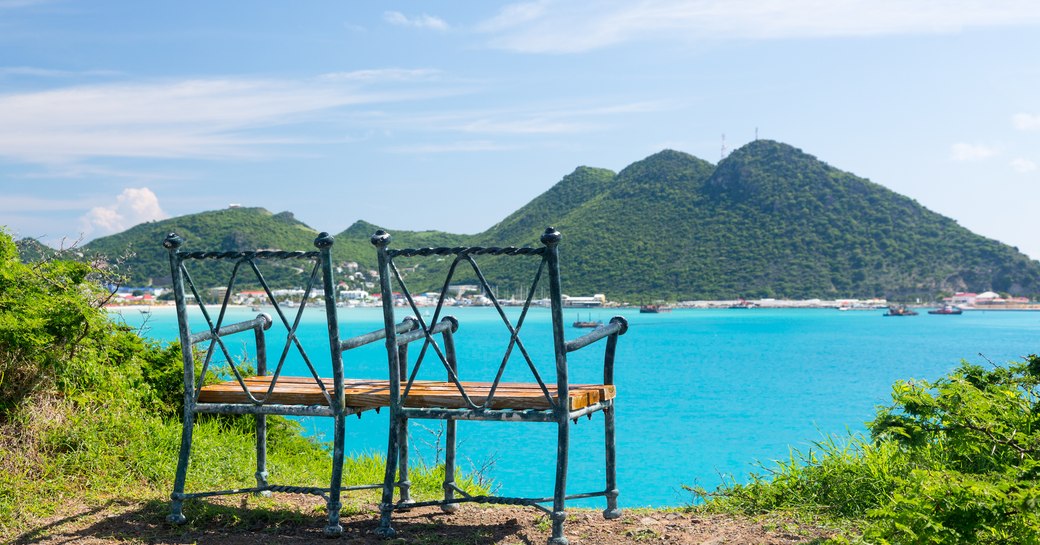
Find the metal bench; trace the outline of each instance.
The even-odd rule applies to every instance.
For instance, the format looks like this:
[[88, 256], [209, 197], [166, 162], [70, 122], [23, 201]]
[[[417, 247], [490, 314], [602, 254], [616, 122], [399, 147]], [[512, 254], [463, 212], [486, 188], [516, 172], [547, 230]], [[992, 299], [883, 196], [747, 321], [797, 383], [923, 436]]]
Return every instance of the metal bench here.
[[[390, 404], [389, 381], [345, 379], [342, 352], [384, 339], [385, 329], [340, 341], [331, 259], [332, 237], [322, 232], [314, 242], [317, 251], [259, 251], [187, 252], [180, 249], [185, 240], [172, 233], [162, 243], [169, 252], [184, 371], [184, 400], [182, 437], [168, 520], [176, 524], [187, 522], [181, 508], [186, 499], [241, 493], [295, 492], [318, 495], [326, 500], [328, 520], [324, 533], [331, 537], [340, 535], [341, 491], [380, 488], [382, 483], [342, 487], [345, 417]], [[203, 413], [215, 414], [256, 415], [256, 487], [186, 493], [185, 488], [195, 417]], [[329, 487], [278, 485], [268, 483], [266, 431], [266, 415], [319, 416], [334, 419], [334, 434]], [[329, 361], [321, 373], [296, 334], [311, 296], [320, 289], [328, 328], [329, 351], [320, 359]], [[264, 314], [236, 323], [226, 323], [232, 295], [238, 285], [248, 282], [258, 288], [274, 315]], [[275, 266], [288, 264], [309, 274], [301, 301], [288, 303], [277, 298], [268, 280], [279, 273]], [[231, 355], [226, 339], [251, 332], [256, 356], [254, 377]], [[396, 342], [405, 343], [421, 338], [413, 333], [418, 323], [407, 319], [391, 328]], [[192, 270], [204, 276], [226, 278], [226, 288], [213, 295], [192, 279]], [[300, 377], [283, 374], [291, 352], [304, 362], [307, 373]], [[213, 368], [222, 357], [226, 369], [213, 381]], [[275, 338], [282, 344], [273, 351], [277, 358], [270, 358], [268, 338]], [[197, 318], [203, 327], [194, 333], [191, 324]], [[407, 487], [400, 488], [403, 500], [408, 498]], [[190, 307], [197, 307], [197, 313], [189, 314]], [[201, 372], [196, 375], [196, 364], [201, 364]], [[397, 461], [406, 468], [408, 459]]]
[[[396, 464], [407, 451], [407, 428], [410, 419], [438, 419], [446, 421], [444, 498], [420, 502], [411, 506], [439, 505], [450, 513], [459, 502], [481, 502], [533, 506], [545, 512], [552, 520], [551, 545], [567, 544], [563, 533], [566, 500], [601, 496], [606, 498], [605, 518], [620, 517], [617, 500], [614, 405], [616, 391], [613, 379], [614, 358], [618, 337], [627, 331], [627, 321], [620, 316], [576, 339], [566, 341], [558, 253], [559, 233], [550, 227], [541, 237], [542, 248], [453, 247], [410, 249], [390, 249], [391, 236], [380, 230], [370, 238], [377, 251], [390, 379], [389, 393], [390, 435], [378, 533], [386, 538], [397, 534], [391, 525], [392, 513], [402, 505], [393, 503], [393, 488], [407, 481], [407, 467], [402, 467], [399, 476]], [[456, 424], [458, 420], [553, 423], [558, 427], [555, 487], [552, 497], [534, 498], [469, 495], [455, 484]], [[461, 277], [460, 266], [481, 289], [502, 320], [504, 355], [490, 363], [498, 370], [490, 382], [461, 381], [454, 335], [459, 322], [453, 317], [442, 317], [453, 281]], [[603, 413], [605, 434], [605, 485], [602, 490], [570, 495], [566, 491], [569, 446], [570, 421], [599, 412]], [[545, 383], [521, 336], [535, 296], [547, 280], [548, 287], [554, 360], [550, 365], [555, 372], [555, 383]], [[476, 260], [495, 260], [490, 270], [498, 271], [516, 261], [525, 260], [532, 279], [515, 322], [509, 317]], [[415, 271], [398, 263], [425, 257], [424, 271], [439, 267], [444, 276], [431, 318], [425, 319], [405, 280], [405, 271]], [[567, 355], [605, 338], [602, 384], [569, 384]], [[423, 345], [410, 365], [407, 344], [398, 343], [398, 310], [395, 306], [395, 285], [404, 301], [403, 311], [419, 325], [407, 336], [422, 339]], [[512, 356], [522, 360], [531, 373], [530, 382], [503, 382], [504, 373]], [[447, 380], [419, 380], [420, 369], [425, 360], [439, 361]]]

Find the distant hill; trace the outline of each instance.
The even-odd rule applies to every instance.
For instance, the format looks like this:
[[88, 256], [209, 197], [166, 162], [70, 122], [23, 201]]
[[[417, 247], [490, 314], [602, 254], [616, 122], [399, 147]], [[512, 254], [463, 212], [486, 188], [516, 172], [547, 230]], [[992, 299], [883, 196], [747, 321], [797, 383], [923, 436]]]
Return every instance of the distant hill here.
[[55, 256], [59, 251], [40, 242], [36, 239], [28, 237], [15, 241], [16, 247], [22, 262], [37, 262], [47, 260]]
[[[169, 285], [172, 281], [167, 251], [161, 245], [167, 235], [174, 232], [185, 239], [183, 249], [187, 251], [230, 251], [264, 249], [308, 251], [314, 249], [313, 242], [319, 232], [297, 220], [290, 211], [274, 214], [262, 208], [231, 208], [194, 214], [141, 224], [118, 234], [96, 239], [83, 246], [81, 251], [88, 256], [98, 255], [116, 259], [126, 255], [124, 266], [130, 275], [130, 284], [134, 286]], [[221, 283], [219, 279], [204, 272], [197, 272], [194, 279], [204, 285], [215, 286]], [[302, 286], [303, 280], [300, 270], [287, 266], [281, 269], [281, 278], [300, 277]], [[204, 266], [202, 271], [212, 270]]]
[[[685, 153], [666, 150], [628, 166], [610, 180], [589, 184], [597, 190], [581, 194], [568, 177], [509, 218], [539, 217], [563, 232], [564, 287], [571, 294], [607, 293], [611, 297], [633, 300], [670, 299], [885, 297], [898, 300], [920, 297], [927, 300], [942, 292], [991, 290], [1029, 296], [1040, 293], [1040, 265], [1010, 246], [977, 235], [908, 198], [862, 178], [837, 169], [789, 145], [761, 139], [736, 150], [716, 166]], [[500, 244], [537, 241], [538, 228], [517, 229], [507, 219], [477, 237], [482, 241]], [[551, 220], [542, 215], [544, 197], [561, 192], [575, 198]]]
[[[676, 299], [885, 297], [892, 299], [931, 298], [942, 292], [990, 290], [1033, 297], [1040, 292], [1040, 264], [1007, 245], [974, 234], [953, 221], [875, 183], [837, 169], [789, 145], [761, 139], [740, 148], [715, 165], [684, 153], [665, 149], [617, 172], [581, 166], [554, 186], [484, 232], [474, 235], [390, 230], [396, 247], [439, 245], [537, 245], [539, 234], [550, 224], [563, 232], [564, 288], [569, 295], [604, 293], [616, 300]], [[127, 262], [136, 283], [168, 284], [170, 275], [161, 242], [166, 233], [176, 231], [187, 239], [187, 249], [311, 248], [316, 231], [286, 213], [274, 214], [259, 208], [242, 208], [200, 213], [141, 225], [119, 234], [92, 241], [82, 249], [86, 254], [120, 255], [129, 247], [136, 255]], [[375, 254], [367, 238], [379, 227], [360, 220], [336, 235], [335, 256], [339, 262], [353, 261], [373, 269]]]
[[[568, 291], [588, 291], [607, 284], [627, 298], [648, 294], [668, 298], [722, 298], [749, 297], [820, 298], [882, 296], [894, 299], [931, 298], [939, 292], [961, 290], [992, 290], [1031, 295], [1040, 292], [1040, 265], [1005, 244], [975, 235], [955, 222], [881, 186], [832, 167], [788, 145], [762, 139], [738, 149], [714, 167], [689, 155], [665, 151], [630, 166], [619, 173], [612, 190], [563, 219], [575, 231], [570, 238], [580, 249], [601, 240], [595, 250], [576, 257], [579, 273], [567, 281]], [[628, 264], [625, 273], [609, 272], [611, 262]]]
[[[812, 296], [878, 295], [896, 299], [927, 298], [939, 292], [991, 290], [1021, 295], [1040, 293], [1040, 264], [1009, 246], [974, 234], [951, 219], [926, 209], [915, 201], [862, 178], [834, 168], [791, 146], [771, 141], [755, 141], [722, 160], [703, 188], [704, 205], [699, 211], [699, 231], [712, 234], [707, 247], [700, 243], [702, 261], [713, 264], [705, 272], [716, 276], [716, 289], [755, 296], [807, 297]], [[712, 262], [708, 255], [723, 256]]]
[[451, 246], [472, 244], [472, 236], [454, 234], [438, 231], [417, 231], [395, 230], [382, 227], [360, 220], [342, 232], [335, 235], [334, 256], [339, 262], [353, 261], [372, 269], [376, 269], [376, 260], [375, 251], [370, 241], [370, 237], [375, 231], [382, 229], [393, 233], [394, 246], [401, 247]]
[[609, 191], [616, 175], [613, 171], [582, 166], [578, 168], [548, 190], [489, 229], [475, 237], [477, 243], [488, 245], [515, 245], [536, 244], [541, 234], [547, 226], [562, 226], [561, 221], [574, 211], [584, 206], [591, 200], [600, 195]]

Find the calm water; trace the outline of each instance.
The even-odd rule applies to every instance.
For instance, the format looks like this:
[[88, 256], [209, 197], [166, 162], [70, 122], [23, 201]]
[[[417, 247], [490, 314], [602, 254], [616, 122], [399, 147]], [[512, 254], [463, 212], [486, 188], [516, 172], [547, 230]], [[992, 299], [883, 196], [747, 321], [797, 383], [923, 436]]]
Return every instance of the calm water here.
[[[876, 406], [888, 402], [891, 384], [898, 379], [939, 377], [964, 360], [976, 363], [1012, 361], [1039, 350], [1040, 313], [976, 311], [954, 316], [883, 317], [881, 311], [755, 310], [681, 310], [652, 316], [632, 310], [592, 311], [591, 318], [606, 320], [615, 313], [627, 316], [632, 327], [619, 343], [616, 367], [620, 501], [623, 506], [676, 506], [692, 501], [681, 484], [715, 487], [723, 475], [742, 480], [755, 464], [786, 457], [791, 448], [803, 449], [824, 435], [863, 431]], [[556, 430], [553, 424], [460, 422], [460, 461], [477, 466], [494, 458], [491, 474], [504, 494], [552, 496]], [[502, 323], [492, 309], [451, 309], [461, 322], [457, 340], [463, 380], [490, 380], [505, 348]], [[602, 419], [598, 415], [572, 428], [572, 451], [568, 490], [578, 492], [602, 488]], [[386, 413], [348, 420], [347, 450], [357, 453], [385, 450]], [[538, 309], [530, 316], [521, 336], [542, 370], [552, 368], [547, 310]], [[381, 343], [345, 354], [347, 376], [384, 377], [386, 362]], [[570, 356], [572, 383], [601, 381], [602, 347], [599, 343]], [[306, 310], [301, 338], [320, 367], [328, 347], [322, 311]], [[381, 310], [374, 308], [340, 310], [341, 335], [345, 337], [381, 328]], [[176, 319], [172, 309], [156, 309], [145, 324], [147, 336], [169, 340], [176, 339]], [[411, 427], [416, 456], [431, 462], [435, 458], [436, 420]], [[332, 438], [328, 419], [303, 419], [308, 432], [322, 438]], [[530, 380], [522, 359], [511, 359], [506, 374], [514, 380]], [[425, 376], [444, 376], [436, 359], [424, 364]], [[136, 327], [145, 315], [128, 309], [121, 319]], [[237, 309], [231, 320], [257, 314]], [[584, 330], [568, 328], [568, 338], [578, 337]], [[580, 315], [567, 312], [568, 323]], [[242, 343], [235, 355], [249, 349]]]

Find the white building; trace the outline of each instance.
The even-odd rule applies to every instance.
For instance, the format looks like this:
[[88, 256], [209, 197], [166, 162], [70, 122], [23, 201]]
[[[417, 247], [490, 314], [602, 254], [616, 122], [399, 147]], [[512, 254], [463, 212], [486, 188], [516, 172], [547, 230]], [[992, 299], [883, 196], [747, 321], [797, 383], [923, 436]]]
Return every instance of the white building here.
[[587, 308], [603, 306], [606, 302], [606, 298], [604, 294], [596, 294], [590, 297], [585, 296], [575, 297], [564, 295], [562, 295], [562, 304], [566, 307], [574, 307]]

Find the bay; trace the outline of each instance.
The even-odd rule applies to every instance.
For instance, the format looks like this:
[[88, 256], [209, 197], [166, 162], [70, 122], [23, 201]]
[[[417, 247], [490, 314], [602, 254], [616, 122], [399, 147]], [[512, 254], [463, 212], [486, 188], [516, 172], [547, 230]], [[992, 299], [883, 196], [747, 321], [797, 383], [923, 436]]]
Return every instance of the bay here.
[[[888, 403], [892, 383], [901, 379], [936, 379], [956, 367], [961, 360], [984, 365], [1017, 361], [1035, 351], [1040, 333], [1040, 312], [970, 311], [958, 316], [883, 317], [881, 311], [838, 312], [832, 309], [764, 309], [678, 310], [662, 314], [640, 314], [634, 309], [581, 311], [580, 318], [605, 320], [616, 314], [628, 318], [631, 328], [619, 341], [616, 367], [620, 504], [624, 506], [682, 506], [693, 500], [682, 484], [713, 488], [725, 479], [744, 481], [757, 464], [788, 457], [791, 448], [805, 450], [825, 436], [864, 432], [878, 405]], [[460, 422], [459, 458], [464, 468], [484, 470], [505, 495], [551, 496], [555, 462], [555, 428], [553, 424]], [[461, 324], [457, 337], [461, 377], [470, 380], [491, 380], [509, 340], [499, 316], [490, 308], [451, 308]], [[572, 493], [602, 489], [602, 418], [597, 415], [573, 426], [568, 488]], [[543, 375], [553, 382], [548, 310], [532, 309], [520, 335]], [[385, 412], [348, 420], [347, 449], [355, 454], [385, 451], [387, 422]], [[177, 333], [176, 317], [171, 308], [156, 307], [147, 315], [131, 308], [113, 312], [113, 317], [158, 340], [175, 341]], [[321, 373], [327, 364], [328, 340], [322, 311], [305, 310], [299, 336]], [[386, 357], [380, 342], [344, 354], [346, 374], [355, 377], [385, 377]], [[572, 383], [601, 381], [602, 343], [569, 355]], [[339, 316], [342, 338], [381, 328], [381, 310], [377, 308], [341, 308]], [[438, 422], [412, 422], [413, 458], [433, 464], [438, 457]], [[328, 419], [301, 419], [307, 433], [322, 441], [332, 438]], [[507, 368], [507, 380], [531, 380], [525, 363], [515, 353]], [[436, 359], [425, 362], [422, 377], [444, 376]], [[306, 372], [301, 359], [291, 353], [286, 373]], [[247, 309], [230, 309], [229, 322], [257, 314]], [[233, 356], [249, 356], [249, 346], [231, 344]], [[568, 339], [586, 332], [568, 327]], [[515, 323], [518, 309], [506, 309]], [[568, 311], [568, 322], [580, 315]], [[204, 323], [195, 318], [194, 331]], [[599, 505], [593, 499], [578, 504]]]

